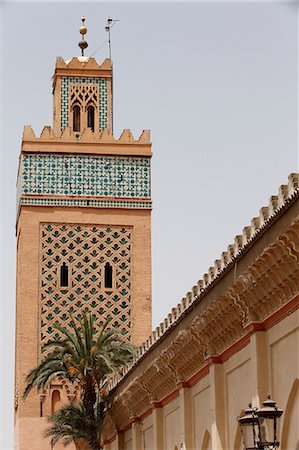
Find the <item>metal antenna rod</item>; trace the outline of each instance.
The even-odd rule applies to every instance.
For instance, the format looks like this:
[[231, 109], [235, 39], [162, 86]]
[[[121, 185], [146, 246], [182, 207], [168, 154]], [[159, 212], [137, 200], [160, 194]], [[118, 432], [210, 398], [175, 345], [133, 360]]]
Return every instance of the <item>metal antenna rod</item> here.
[[111, 29], [115, 24], [115, 23], [119, 21], [118, 19], [113, 19], [109, 17], [108, 18], [107, 23], [105, 27], [106, 32], [108, 32], [108, 43], [109, 53], [109, 57], [111, 64], [111, 76], [112, 74], [111, 81], [111, 129], [113, 135], [113, 64], [112, 60], [111, 41]]
[[112, 62], [111, 42], [111, 32], [110, 34], [111, 29], [115, 24], [115, 23], [119, 21], [119, 19], [113, 19], [109, 17], [107, 21], [107, 23], [105, 29], [108, 33], [108, 40], [109, 54], [109, 58]]

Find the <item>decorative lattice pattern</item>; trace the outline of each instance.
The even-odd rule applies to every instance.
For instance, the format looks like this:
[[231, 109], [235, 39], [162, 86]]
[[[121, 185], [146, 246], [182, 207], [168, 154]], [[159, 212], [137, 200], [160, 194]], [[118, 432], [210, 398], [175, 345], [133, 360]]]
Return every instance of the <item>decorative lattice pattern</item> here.
[[80, 106], [85, 106], [89, 104], [91, 104], [97, 107], [99, 102], [98, 97], [98, 86], [93, 84], [87, 85], [89, 84], [83, 84], [79, 85], [70, 85], [70, 93], [71, 105], [76, 104], [74, 103], [82, 105]]
[[150, 198], [150, 161], [148, 158], [130, 157], [86, 156], [72, 155], [24, 154], [22, 160], [20, 170], [20, 193], [29, 194], [44, 194], [65, 195], [111, 197]]
[[83, 84], [86, 85], [93, 85], [98, 87], [100, 92], [99, 105], [98, 105], [100, 112], [100, 119], [99, 130], [101, 131], [107, 127], [107, 84], [105, 78], [95, 77], [62, 77], [61, 96], [61, 130], [69, 126], [69, 88], [72, 84], [77, 85]]
[[152, 209], [152, 201], [123, 201], [103, 200], [71, 199], [50, 198], [28, 197], [23, 197], [20, 201], [20, 205], [47, 206], [87, 207], [112, 208], [139, 209]]
[[[65, 326], [71, 325], [72, 317], [80, 319], [86, 306], [93, 311], [93, 316], [97, 329], [110, 315], [111, 319], [111, 327], [117, 328], [129, 341], [131, 337], [131, 264], [132, 242], [132, 229], [128, 227], [89, 225], [79, 225], [53, 224], [41, 224], [41, 296], [40, 300], [41, 314], [40, 343], [44, 344], [51, 338], [59, 336], [59, 332], [53, 327], [55, 323]], [[112, 288], [106, 289], [104, 283], [104, 267], [107, 262], [112, 266], [113, 280]], [[69, 276], [69, 284], [67, 288], [60, 288], [60, 270], [63, 263], [68, 266]]]

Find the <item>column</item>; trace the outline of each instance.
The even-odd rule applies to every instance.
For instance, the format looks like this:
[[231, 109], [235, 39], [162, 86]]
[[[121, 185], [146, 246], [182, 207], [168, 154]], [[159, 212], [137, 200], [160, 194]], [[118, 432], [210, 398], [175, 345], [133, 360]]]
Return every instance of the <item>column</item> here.
[[211, 399], [211, 428], [212, 450], [225, 450], [227, 447], [226, 441], [225, 418], [225, 393], [223, 375], [223, 368], [222, 364], [218, 363], [212, 363], [209, 368], [210, 379]]
[[193, 450], [193, 431], [192, 427], [193, 423], [192, 406], [191, 393], [189, 387], [182, 386], [179, 392], [180, 417], [180, 445], [181, 449], [186, 450]]
[[142, 448], [142, 423], [138, 422], [139, 421], [134, 421], [132, 424], [132, 450], [141, 450]]
[[255, 389], [256, 395], [252, 400], [253, 404], [256, 406], [260, 405], [266, 399], [269, 392], [271, 392], [269, 369], [268, 337], [266, 331], [257, 331], [251, 335], [250, 340], [251, 366], [252, 364], [252, 376], [253, 384]]
[[124, 433], [122, 432], [118, 432], [116, 436], [116, 449], [119, 450], [124, 450]]
[[154, 407], [153, 412], [152, 410], [153, 426], [153, 442], [155, 450], [164, 450], [164, 443], [163, 422], [163, 409], [160, 407]]

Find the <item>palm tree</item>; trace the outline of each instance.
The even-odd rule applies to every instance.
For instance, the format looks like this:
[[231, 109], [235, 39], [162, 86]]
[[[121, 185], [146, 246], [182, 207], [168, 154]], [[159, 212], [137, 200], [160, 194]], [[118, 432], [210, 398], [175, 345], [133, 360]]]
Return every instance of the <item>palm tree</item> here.
[[37, 367], [30, 371], [26, 379], [27, 383], [23, 396], [25, 399], [33, 388], [44, 389], [58, 376], [63, 377], [73, 383], [78, 381], [80, 388], [80, 402], [65, 406], [48, 418], [53, 425], [46, 431], [46, 436], [51, 437], [54, 443], [64, 437], [64, 445], [81, 438], [87, 442], [91, 450], [99, 450], [103, 420], [108, 400], [107, 389], [108, 380], [111, 374], [119, 373], [124, 366], [132, 361], [135, 351], [134, 347], [124, 342], [118, 331], [111, 329], [107, 329], [109, 318], [105, 323], [97, 336], [93, 323], [92, 314], [84, 312], [83, 319], [79, 321], [79, 327], [72, 321], [70, 330], [58, 325], [54, 326], [62, 333], [62, 338], [50, 340], [44, 347], [52, 349], [43, 359]]

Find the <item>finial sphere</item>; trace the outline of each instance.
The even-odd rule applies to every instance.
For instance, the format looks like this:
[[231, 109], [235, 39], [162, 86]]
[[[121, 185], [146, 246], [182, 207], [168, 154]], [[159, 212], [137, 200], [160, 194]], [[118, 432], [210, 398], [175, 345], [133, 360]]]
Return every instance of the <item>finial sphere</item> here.
[[78, 44], [81, 49], [82, 50], [86, 49], [88, 47], [88, 43], [84, 40], [81, 40]]
[[81, 55], [84, 56], [84, 49], [86, 49], [88, 45], [84, 38], [84, 37], [87, 32], [87, 28], [85, 26], [85, 18], [84, 16], [80, 19], [82, 20], [82, 24], [79, 31], [82, 37], [82, 39], [78, 44], [81, 50]]

